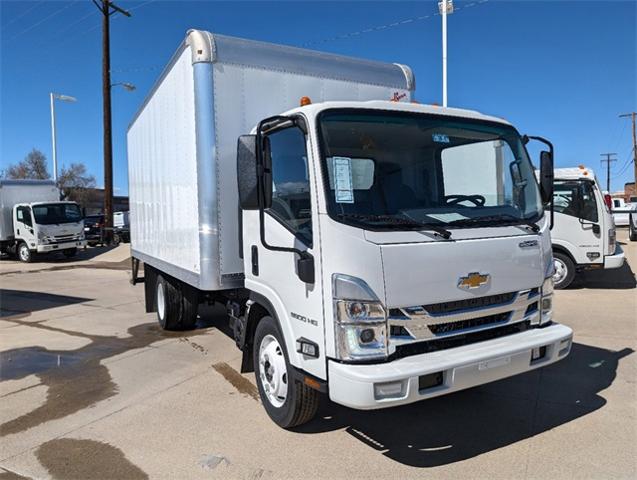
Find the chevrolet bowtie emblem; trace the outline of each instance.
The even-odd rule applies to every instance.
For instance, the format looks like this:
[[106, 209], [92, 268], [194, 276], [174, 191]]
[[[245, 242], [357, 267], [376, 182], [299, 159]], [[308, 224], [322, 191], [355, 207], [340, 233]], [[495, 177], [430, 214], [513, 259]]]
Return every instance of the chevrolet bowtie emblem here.
[[469, 289], [474, 289], [479, 287], [488, 283], [490, 279], [490, 274], [481, 274], [477, 272], [473, 272], [464, 277], [460, 277], [458, 284], [458, 288]]

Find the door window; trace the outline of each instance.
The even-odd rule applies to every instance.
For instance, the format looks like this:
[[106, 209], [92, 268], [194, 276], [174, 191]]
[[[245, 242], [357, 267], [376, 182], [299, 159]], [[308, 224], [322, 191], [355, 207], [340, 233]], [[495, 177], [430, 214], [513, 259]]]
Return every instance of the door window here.
[[16, 211], [16, 216], [18, 221], [22, 222], [25, 226], [31, 227], [33, 226], [30, 209], [29, 207], [18, 207]]
[[554, 193], [553, 200], [555, 212], [571, 216], [592, 222], [598, 222], [597, 206], [593, 186], [591, 182], [556, 182], [554, 186]]
[[312, 240], [311, 205], [306, 146], [306, 139], [304, 133], [297, 128], [287, 128], [268, 135], [272, 162], [273, 195], [271, 208], [267, 211], [291, 231], [298, 238], [311, 248]]

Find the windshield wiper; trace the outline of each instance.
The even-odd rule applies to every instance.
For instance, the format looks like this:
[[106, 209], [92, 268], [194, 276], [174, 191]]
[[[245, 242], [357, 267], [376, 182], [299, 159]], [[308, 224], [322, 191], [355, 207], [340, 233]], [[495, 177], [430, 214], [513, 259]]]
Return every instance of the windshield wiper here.
[[521, 218], [510, 214], [499, 214], [495, 215], [492, 215], [456, 220], [449, 222], [449, 225], [460, 226], [472, 226], [479, 225], [490, 226], [507, 224], [505, 225], [523, 224], [527, 226], [535, 233], [539, 232], [540, 228], [536, 223], [525, 218]]
[[448, 240], [451, 236], [451, 232], [437, 224], [420, 222], [412, 219], [392, 216], [390, 215], [362, 214], [351, 213], [351, 214], [340, 213], [336, 215], [340, 218], [351, 219], [363, 221], [380, 222], [391, 224], [415, 227], [419, 227], [423, 229], [433, 231], [436, 235]]

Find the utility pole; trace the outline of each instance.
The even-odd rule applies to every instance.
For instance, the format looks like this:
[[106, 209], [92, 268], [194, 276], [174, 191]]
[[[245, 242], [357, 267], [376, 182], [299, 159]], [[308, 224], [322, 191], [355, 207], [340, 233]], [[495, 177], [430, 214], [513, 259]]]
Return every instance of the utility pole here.
[[610, 157], [615, 156], [618, 154], [614, 153], [602, 153], [601, 156], [605, 156], [607, 158], [602, 160], [601, 159], [601, 164], [606, 163], [607, 165], [607, 178], [606, 189], [609, 194], [611, 193], [610, 190], [610, 169], [611, 163], [617, 161], [616, 158], [612, 158]]
[[103, 102], [103, 137], [104, 159], [104, 223], [107, 241], [112, 238], [113, 218], [113, 179], [112, 156], [112, 134], [111, 101], [110, 56], [110, 16], [118, 12], [128, 17], [132, 16], [129, 12], [117, 6], [110, 0], [93, 0], [93, 2], [103, 15], [102, 30], [103, 37], [102, 46], [102, 80]]
[[635, 184], [635, 192], [637, 192], [637, 141], [636, 120], [637, 112], [630, 112], [632, 113], [622, 114], [618, 116], [621, 118], [628, 117], [632, 117], [632, 128], [633, 150], [632, 149], [633, 156], [634, 180]]

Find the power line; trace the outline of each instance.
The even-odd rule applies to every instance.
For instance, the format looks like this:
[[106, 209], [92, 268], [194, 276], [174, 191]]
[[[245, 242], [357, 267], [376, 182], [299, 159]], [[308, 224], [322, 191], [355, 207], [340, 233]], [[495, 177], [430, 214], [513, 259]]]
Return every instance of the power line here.
[[2, 28], [3, 30], [7, 28], [10, 25], [14, 23], [32, 11], [44, 2], [44, 0], [41, 1], [33, 5], [26, 10], [21, 14], [18, 15], [3, 25]]
[[633, 145], [632, 150], [633, 156], [634, 178], [635, 186], [637, 189], [637, 128], [636, 123], [637, 112], [632, 112], [628, 113], [619, 115], [620, 118], [625, 118], [630, 117], [632, 121], [632, 141]]
[[[416, 22], [423, 21], [436, 16], [440, 16], [440, 13], [437, 11], [431, 14], [413, 17], [395, 21], [394, 22], [370, 27], [356, 31], [342, 34], [318, 40], [311, 41], [301, 44], [301, 47], [307, 47], [334, 41], [347, 39], [360, 36], [366, 34], [385, 30], [402, 26]], [[461, 10], [477, 6], [488, 2], [490, 0], [478, 0], [462, 6], [454, 6], [454, 13]]]
[[633, 152], [633, 148], [631, 148], [627, 156], [626, 160], [620, 169], [616, 174], [611, 177], [612, 180], [615, 180], [623, 175], [629, 166], [633, 164], [634, 160], [631, 156]]
[[9, 40], [13, 40], [26, 33], [27, 33], [48, 20], [58, 15], [72, 6], [80, 0], [75, 0], [70, 3], [59, 9], [37, 22], [11, 37]]

